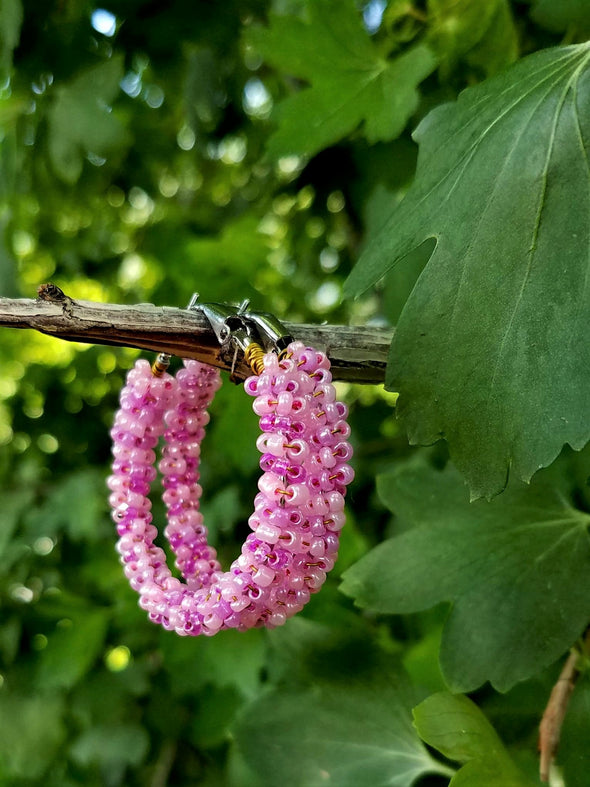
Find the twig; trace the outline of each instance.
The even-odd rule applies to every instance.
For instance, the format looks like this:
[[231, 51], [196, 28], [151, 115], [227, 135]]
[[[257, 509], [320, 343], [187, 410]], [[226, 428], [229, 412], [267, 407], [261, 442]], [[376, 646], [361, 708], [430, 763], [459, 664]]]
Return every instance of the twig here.
[[[43, 285], [38, 300], [0, 298], [0, 326], [34, 330], [66, 340], [104, 345], [125, 346], [196, 359], [227, 370], [231, 370], [233, 353], [220, 345], [202, 313], [182, 309], [143, 304], [128, 306], [73, 300], [54, 285]], [[293, 337], [327, 352], [331, 361], [334, 380], [378, 384], [384, 381], [388, 350], [392, 337], [392, 329], [361, 326], [307, 325], [284, 322]], [[235, 370], [237, 379], [243, 379], [251, 373], [240, 357]]]
[[[548, 782], [551, 766], [559, 745], [562, 726], [564, 721], [571, 696], [581, 672], [580, 661], [584, 656], [578, 648], [574, 648], [570, 653], [556, 682], [553, 687], [539, 726], [540, 777], [542, 782]], [[590, 627], [586, 633], [582, 647], [586, 648], [590, 643]]]
[[163, 743], [153, 771], [150, 787], [167, 787], [169, 776], [175, 760], [177, 751], [177, 746], [175, 741], [169, 740]]

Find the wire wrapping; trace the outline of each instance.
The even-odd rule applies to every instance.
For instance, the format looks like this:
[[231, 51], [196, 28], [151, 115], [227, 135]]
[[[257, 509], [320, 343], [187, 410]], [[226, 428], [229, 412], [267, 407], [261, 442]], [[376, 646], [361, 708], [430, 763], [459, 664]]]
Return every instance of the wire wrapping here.
[[161, 377], [167, 370], [169, 366], [171, 357], [168, 353], [160, 353], [155, 360], [152, 365], [151, 370], [153, 375], [157, 377]]
[[246, 349], [244, 353], [245, 359], [255, 374], [260, 375], [264, 370], [264, 357], [265, 353], [262, 347], [257, 342], [252, 342]]

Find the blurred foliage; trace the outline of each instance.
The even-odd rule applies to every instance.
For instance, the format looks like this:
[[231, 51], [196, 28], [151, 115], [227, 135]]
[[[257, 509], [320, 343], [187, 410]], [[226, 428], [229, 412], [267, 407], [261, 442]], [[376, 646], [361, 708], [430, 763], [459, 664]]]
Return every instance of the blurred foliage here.
[[[308, 0], [173, 0], [165, 4], [143, 0], [0, 0], [0, 295], [33, 298], [37, 286], [50, 278], [76, 299], [184, 305], [196, 289], [205, 300], [251, 301], [292, 321], [395, 322], [433, 248], [424, 245], [362, 301], [341, 303], [342, 286], [365, 243], [383, 224], [413, 181], [417, 151], [410, 132], [429, 111], [535, 49], [583, 40], [590, 13], [583, 1], [565, 3], [450, 0]], [[404, 511], [374, 479], [426, 476], [426, 488], [447, 464], [446, 448], [410, 449], [393, 416], [394, 396], [378, 388], [338, 387], [350, 405], [356, 471], [339, 561], [323, 589], [284, 629], [183, 640], [152, 626], [139, 608], [117, 561], [105, 487], [110, 448], [108, 432], [125, 372], [138, 354], [131, 350], [69, 344], [31, 332], [2, 330], [0, 342], [0, 786], [30, 787], [207, 785], [237, 787], [295, 783], [363, 787], [447, 784], [456, 767], [453, 783], [476, 786], [493, 753], [501, 752], [501, 779], [512, 773], [534, 780], [535, 729], [557, 669], [541, 667], [572, 644], [569, 628], [549, 656], [516, 677], [525, 679], [503, 696], [481, 687], [470, 702], [437, 693], [433, 702], [455, 703], [482, 735], [481, 749], [461, 750], [460, 734], [449, 726], [443, 746], [432, 730], [431, 705], [420, 704], [412, 727], [412, 708], [445, 685], [437, 660], [449, 601], [461, 602], [461, 583], [412, 607], [432, 610], [387, 616], [360, 610], [338, 588], [339, 577], [386, 537], [411, 539], [430, 526], [427, 495]], [[244, 398], [227, 383], [214, 403], [202, 470], [205, 515], [223, 560], [231, 560], [243, 539], [257, 478], [256, 422]], [[570, 785], [585, 783], [588, 689], [583, 683], [566, 727], [560, 764]], [[566, 456], [548, 473], [578, 514], [578, 539], [590, 505], [585, 460]], [[466, 503], [449, 493], [448, 518], [467, 530]], [[425, 552], [419, 582], [428, 583], [438, 556]], [[397, 562], [395, 553], [377, 569], [389, 576]], [[461, 657], [488, 646], [472, 642]], [[156, 521], [165, 513], [154, 497]]]

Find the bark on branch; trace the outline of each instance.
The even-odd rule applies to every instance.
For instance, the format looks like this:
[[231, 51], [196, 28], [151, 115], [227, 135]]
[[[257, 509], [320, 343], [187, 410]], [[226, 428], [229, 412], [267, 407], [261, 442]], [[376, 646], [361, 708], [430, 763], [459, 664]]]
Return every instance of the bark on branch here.
[[[244, 378], [251, 373], [240, 355], [235, 359], [233, 351], [219, 345], [213, 332], [202, 314], [181, 309], [144, 304], [129, 306], [74, 300], [52, 285], [45, 285], [40, 288], [40, 296], [37, 300], [0, 298], [0, 326], [35, 330], [64, 340], [106, 345], [131, 347], [195, 359], [229, 371], [235, 362], [235, 378]], [[334, 379], [349, 382], [377, 384], [384, 381], [387, 354], [392, 335], [391, 329], [369, 327], [295, 324], [284, 322], [293, 337], [327, 352], [331, 362]]]
[[539, 727], [540, 780], [547, 783], [550, 779], [551, 767], [559, 746], [561, 731], [566, 715], [569, 703], [579, 677], [590, 652], [590, 626], [586, 631], [582, 641], [572, 649], [552, 690]]

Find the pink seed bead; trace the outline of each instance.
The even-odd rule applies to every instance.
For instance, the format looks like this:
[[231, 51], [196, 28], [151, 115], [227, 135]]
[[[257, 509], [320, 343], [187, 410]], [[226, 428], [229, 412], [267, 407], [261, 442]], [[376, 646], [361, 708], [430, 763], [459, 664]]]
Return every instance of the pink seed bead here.
[[249, 598], [245, 596], [239, 596], [235, 599], [233, 599], [229, 602], [231, 609], [235, 612], [240, 612], [249, 606], [251, 602]]
[[283, 391], [277, 395], [277, 401], [276, 410], [277, 414], [281, 416], [285, 416], [290, 415], [292, 407], [293, 401], [293, 395], [287, 391]]
[[338, 483], [345, 485], [349, 484], [354, 480], [355, 474], [353, 469], [349, 465], [343, 464], [337, 468], [333, 471], [332, 475], [336, 475]]
[[335, 532], [339, 531], [343, 527], [345, 518], [344, 514], [341, 510], [340, 512], [331, 512], [328, 519], [324, 520], [326, 529]]
[[260, 396], [255, 399], [253, 405], [253, 409], [256, 414], [260, 416], [275, 412], [277, 404], [277, 400], [272, 397], [272, 395], [263, 395], [265, 396]]
[[292, 462], [296, 464], [304, 464], [307, 460], [310, 454], [309, 445], [304, 440], [296, 438], [291, 440], [285, 447], [285, 456]]
[[325, 581], [326, 577], [326, 572], [317, 567], [310, 567], [305, 578], [306, 585], [312, 592], [319, 590]]
[[283, 625], [287, 620], [287, 613], [277, 608], [271, 615], [268, 621], [268, 627], [277, 627]]
[[263, 494], [270, 500], [274, 500], [277, 490], [281, 488], [281, 479], [273, 473], [267, 472], [262, 475], [258, 481], [258, 487]]
[[277, 542], [281, 533], [281, 529], [280, 528], [264, 522], [257, 527], [256, 532], [257, 537], [270, 544], [273, 544]]
[[334, 451], [328, 447], [322, 447], [319, 452], [318, 455], [321, 465], [329, 469], [334, 467], [336, 465], [337, 459], [334, 455]]
[[258, 450], [262, 453], [267, 452], [278, 457], [285, 456], [285, 438], [280, 434], [273, 434], [263, 433], [257, 440], [256, 445]]
[[298, 506], [297, 507], [305, 505], [309, 499], [310, 494], [309, 488], [304, 484], [294, 484], [286, 486], [286, 505], [289, 506]]
[[328, 504], [330, 512], [339, 512], [343, 511], [344, 505], [344, 499], [343, 495], [338, 492], [328, 492], [326, 496], [326, 500]]
[[325, 542], [323, 538], [314, 538], [311, 543], [309, 550], [310, 554], [314, 557], [323, 557], [326, 551], [326, 546]]
[[253, 581], [259, 586], [265, 588], [269, 586], [272, 582], [275, 576], [275, 572], [269, 568], [265, 566], [260, 566], [253, 574]]

